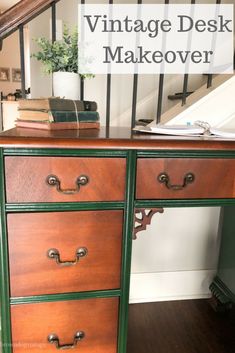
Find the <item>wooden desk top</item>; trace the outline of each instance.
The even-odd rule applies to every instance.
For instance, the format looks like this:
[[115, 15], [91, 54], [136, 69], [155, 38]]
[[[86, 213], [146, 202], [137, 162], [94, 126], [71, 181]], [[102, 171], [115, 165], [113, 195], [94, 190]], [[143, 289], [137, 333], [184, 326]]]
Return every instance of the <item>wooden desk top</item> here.
[[99, 130], [71, 130], [49, 131], [38, 130], [34, 129], [16, 128], [0, 133], [0, 147], [39, 148], [69, 148], [102, 149], [118, 149], [125, 150], [125, 149], [148, 150], [214, 150], [235, 151], [235, 141], [223, 139], [203, 137], [191, 137], [167, 136], [141, 133], [137, 132], [133, 132], [128, 128], [113, 127], [109, 129], [103, 128]]

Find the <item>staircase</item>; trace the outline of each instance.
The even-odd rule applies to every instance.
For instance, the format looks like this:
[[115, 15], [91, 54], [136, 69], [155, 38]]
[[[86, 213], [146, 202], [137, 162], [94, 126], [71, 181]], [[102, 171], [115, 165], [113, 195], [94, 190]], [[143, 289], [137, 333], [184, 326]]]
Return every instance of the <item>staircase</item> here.
[[180, 103], [162, 115], [161, 122], [169, 124], [187, 124], [188, 122], [192, 124], [197, 120], [206, 120], [211, 125], [215, 127], [222, 127], [220, 126], [235, 128], [235, 102], [234, 98], [235, 86], [235, 75], [217, 75], [213, 81], [213, 85], [209, 89], [206, 84], [201, 87], [188, 97], [187, 102], [184, 106]]
[[[3, 46], [4, 39], [8, 37], [13, 33], [17, 31], [19, 32], [20, 59], [21, 73], [21, 85], [22, 97], [26, 99], [26, 95], [25, 54], [25, 42], [24, 33], [25, 25], [33, 19], [51, 7], [52, 36], [52, 40], [55, 40], [56, 26], [56, 3], [60, 0], [21, 0], [0, 15], [0, 48], [1, 52], [4, 49]], [[2, 91], [1, 94], [2, 97]]]
[[46, 10], [54, 4], [60, 0], [21, 0], [15, 5], [0, 15], [0, 39], [1, 41], [12, 33], [18, 30], [19, 28], [27, 23], [44, 11]]

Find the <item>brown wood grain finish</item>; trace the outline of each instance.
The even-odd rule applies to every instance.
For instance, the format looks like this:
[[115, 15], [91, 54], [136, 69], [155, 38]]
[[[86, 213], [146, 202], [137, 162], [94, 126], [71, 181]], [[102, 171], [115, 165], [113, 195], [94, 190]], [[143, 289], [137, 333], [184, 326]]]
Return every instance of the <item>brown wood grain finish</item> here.
[[148, 135], [141, 133], [134, 133], [130, 128], [116, 127], [111, 127], [107, 129], [101, 126], [100, 130], [93, 129], [87, 130], [45, 131], [34, 129], [30, 129], [16, 128], [2, 132], [0, 135], [0, 146], [4, 147], [43, 148], [78, 148], [101, 149], [107, 150], [116, 148], [124, 150], [128, 149], [143, 150], [175, 150], [182, 151], [186, 150], [199, 151], [235, 151], [235, 141], [227, 140], [197, 137], [192, 137], [153, 135]]
[[[9, 214], [7, 219], [8, 225], [10, 271], [11, 296], [21, 296], [86, 291], [93, 290], [114, 289], [120, 287], [120, 278], [122, 235], [123, 212], [118, 210], [112, 211], [90, 211], [43, 213], [21, 214]], [[74, 261], [76, 250], [83, 247], [87, 248], [87, 255], [79, 259], [78, 263], [70, 266], [63, 266], [47, 256], [48, 250], [56, 248], [61, 256], [61, 261]]]
[[[90, 158], [68, 157], [5, 157], [6, 181], [6, 186], [7, 202], [66, 202], [89, 201], [119, 201], [124, 200], [125, 194], [125, 186], [126, 162], [125, 158]], [[86, 175], [89, 179], [88, 184], [81, 186], [79, 192], [72, 195], [63, 194], [57, 191], [55, 186], [49, 186], [46, 182], [47, 177], [52, 174], [57, 176], [61, 182], [61, 188], [65, 190], [76, 188], [76, 181], [79, 176]]]
[[[199, 159], [187, 158], [183, 159], [159, 158], [140, 158], [137, 163], [137, 176], [136, 195], [137, 199], [171, 199], [212, 198], [231, 198], [235, 197], [235, 160], [231, 159]], [[172, 190], [166, 187], [165, 183], [160, 183], [157, 179], [160, 173], [167, 173], [170, 179], [170, 183], [174, 185], [183, 185], [184, 176], [188, 173], [193, 173], [195, 177], [194, 181], [186, 186], [181, 190]]]
[[84, 353], [116, 353], [118, 316], [118, 310], [119, 302], [118, 298], [108, 298], [100, 299], [91, 299], [59, 302], [16, 305], [11, 307], [12, 329], [13, 353], [23, 353], [27, 352], [34, 353], [40, 353], [42, 352], [53, 353], [57, 351], [56, 347], [47, 340], [48, 334], [54, 334], [58, 335], [61, 344], [68, 344], [73, 342], [74, 334], [78, 331], [83, 331], [85, 336], [72, 351]]
[[45, 10], [54, 2], [58, 2], [60, 0], [20, 0], [16, 4], [0, 15], [0, 38], [3, 38], [16, 31], [21, 24], [25, 24]]

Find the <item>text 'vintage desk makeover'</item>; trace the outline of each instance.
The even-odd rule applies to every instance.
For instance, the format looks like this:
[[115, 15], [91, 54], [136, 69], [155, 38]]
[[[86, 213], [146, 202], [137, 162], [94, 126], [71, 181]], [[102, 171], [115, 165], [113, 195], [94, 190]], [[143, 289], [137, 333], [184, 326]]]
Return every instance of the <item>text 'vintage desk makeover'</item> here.
[[[110, 130], [70, 131], [51, 132], [25, 129], [13, 129], [0, 134], [1, 240], [0, 245], [1, 267], [1, 299], [2, 353], [38, 353], [43, 352], [52, 353], [62, 349], [85, 353], [126, 353], [126, 348], [132, 239], [136, 236], [137, 231], [144, 228], [155, 212], [162, 212], [162, 207], [213, 206], [224, 206], [229, 209], [235, 204], [235, 141], [225, 141], [200, 138], [191, 139], [131, 134], [130, 129], [112, 128]], [[234, 300], [233, 293], [218, 276], [210, 287], [215, 296], [226, 302]], [[135, 212], [142, 213], [142, 219], [135, 228]], [[146, 215], [144, 209], [153, 210]]]

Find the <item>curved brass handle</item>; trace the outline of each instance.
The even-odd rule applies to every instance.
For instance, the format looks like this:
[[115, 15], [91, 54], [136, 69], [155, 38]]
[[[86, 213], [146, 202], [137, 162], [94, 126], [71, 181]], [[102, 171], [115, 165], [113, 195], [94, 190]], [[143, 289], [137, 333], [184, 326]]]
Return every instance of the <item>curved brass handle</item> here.
[[73, 343], [69, 344], [67, 344], [61, 345], [59, 341], [59, 337], [55, 334], [50, 334], [48, 337], [48, 342], [52, 344], [55, 344], [56, 349], [64, 350], [67, 349], [72, 349], [76, 347], [79, 341], [80, 341], [85, 338], [85, 334], [83, 331], [79, 331], [74, 335], [74, 339]]
[[88, 252], [87, 248], [83, 247], [82, 247], [78, 249], [77, 249], [76, 253], [75, 257], [76, 256], [75, 260], [69, 261], [62, 261], [58, 250], [54, 248], [48, 250], [47, 255], [50, 259], [55, 259], [57, 264], [61, 265], [62, 266], [69, 266], [76, 265], [79, 261], [79, 259], [86, 256]]
[[182, 185], [174, 185], [170, 183], [170, 178], [167, 173], [162, 173], [158, 176], [157, 180], [161, 183], [164, 183], [168, 189], [175, 190], [175, 191], [184, 189], [187, 185], [194, 182], [195, 178], [194, 174], [190, 172], [186, 174], [185, 174]]
[[80, 191], [80, 187], [85, 185], [88, 184], [89, 180], [88, 176], [84, 175], [80, 175], [77, 179], [75, 183], [76, 184], [76, 188], [74, 189], [61, 189], [61, 182], [59, 178], [55, 175], [49, 175], [48, 177], [47, 175], [46, 181], [47, 185], [54, 187], [55, 186], [57, 191], [64, 194], [69, 195], [75, 194], [79, 192]]

